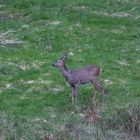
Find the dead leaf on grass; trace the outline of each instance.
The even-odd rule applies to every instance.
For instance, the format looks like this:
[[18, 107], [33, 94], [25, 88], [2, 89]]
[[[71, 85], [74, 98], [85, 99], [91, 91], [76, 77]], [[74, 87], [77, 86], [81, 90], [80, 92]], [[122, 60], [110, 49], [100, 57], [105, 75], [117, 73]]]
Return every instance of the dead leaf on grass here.
[[139, 64], [140, 64], [140, 60], [137, 60], [136, 63]]
[[124, 12], [126, 11], [122, 12], [110, 13], [103, 11], [94, 11], [94, 14], [106, 16], [115, 17], [126, 17], [130, 16], [130, 13]]
[[111, 80], [109, 79], [104, 79], [104, 81], [106, 85], [111, 85], [115, 83]]
[[57, 20], [55, 21], [51, 21], [47, 22], [46, 26], [47, 25], [52, 25], [56, 26], [60, 24], [62, 22]]
[[116, 60], [117, 63], [123, 66], [129, 66], [129, 63], [125, 60], [119, 61], [121, 60]]

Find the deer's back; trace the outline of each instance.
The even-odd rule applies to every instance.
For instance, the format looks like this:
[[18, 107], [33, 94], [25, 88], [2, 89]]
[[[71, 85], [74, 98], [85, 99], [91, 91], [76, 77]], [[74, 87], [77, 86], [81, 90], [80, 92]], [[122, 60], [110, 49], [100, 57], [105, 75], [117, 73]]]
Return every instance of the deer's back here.
[[78, 79], [77, 78], [82, 82], [80, 83], [86, 83], [90, 81], [92, 77], [96, 77], [100, 75], [100, 68], [96, 67], [98, 66], [92, 65], [90, 65], [79, 69], [73, 70], [71, 70], [71, 74], [74, 79]]

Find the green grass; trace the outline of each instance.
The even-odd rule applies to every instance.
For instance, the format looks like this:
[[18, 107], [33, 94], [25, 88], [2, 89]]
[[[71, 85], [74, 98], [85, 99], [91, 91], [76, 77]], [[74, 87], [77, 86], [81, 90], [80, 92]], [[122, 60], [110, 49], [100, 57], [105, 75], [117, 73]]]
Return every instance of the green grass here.
[[[95, 64], [101, 67], [103, 71], [100, 79], [104, 85], [107, 92], [106, 101], [102, 103], [101, 95], [97, 95], [97, 104], [99, 104], [100, 112], [109, 118], [119, 109], [127, 107], [138, 103], [140, 99], [140, 90], [139, 86], [140, 82], [140, 45], [140, 19], [139, 15], [140, 11], [140, 5], [139, 0], [100, 0], [96, 1], [90, 0], [73, 0], [69, 1], [65, 0], [33, 0], [27, 1], [18, 0], [12, 1], [10, 0], [0, 1], [0, 33], [5, 33], [10, 30], [15, 31], [7, 33], [3, 38], [0, 34], [0, 43], [4, 41], [17, 39], [24, 42], [23, 44], [17, 44], [5, 46], [0, 45], [0, 131], [0, 137], [4, 137], [7, 139], [39, 139], [48, 136], [58, 139], [77, 139], [86, 137], [90, 139], [94, 137], [88, 133], [79, 134], [79, 130], [86, 132], [88, 129], [84, 122], [84, 110], [88, 108], [91, 104], [93, 95], [91, 85], [85, 85], [80, 88], [77, 105], [72, 105], [71, 101], [69, 97], [71, 92], [69, 87], [66, 83], [64, 77], [63, 79], [58, 70], [54, 68], [50, 65], [66, 51], [68, 55], [67, 64], [69, 68], [76, 68], [91, 64]], [[73, 130], [66, 129], [68, 124], [75, 125]], [[113, 133], [115, 138], [116, 131], [108, 129]], [[89, 131], [95, 128], [93, 123]], [[80, 129], [84, 127], [86, 129]]]

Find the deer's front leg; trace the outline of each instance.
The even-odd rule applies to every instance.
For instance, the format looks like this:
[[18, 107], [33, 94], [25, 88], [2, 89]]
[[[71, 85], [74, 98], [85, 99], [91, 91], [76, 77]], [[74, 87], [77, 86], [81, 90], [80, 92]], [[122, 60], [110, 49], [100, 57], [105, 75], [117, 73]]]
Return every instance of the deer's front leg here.
[[77, 96], [78, 87], [79, 87], [77, 84], [76, 86], [72, 86], [72, 102], [73, 104]]

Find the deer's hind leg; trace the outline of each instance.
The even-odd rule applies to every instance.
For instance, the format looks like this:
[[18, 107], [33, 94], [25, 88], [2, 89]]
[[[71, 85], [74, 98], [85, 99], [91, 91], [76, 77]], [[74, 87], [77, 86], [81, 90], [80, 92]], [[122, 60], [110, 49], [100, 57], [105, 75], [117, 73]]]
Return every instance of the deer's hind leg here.
[[98, 81], [96, 77], [94, 77], [94, 79], [93, 77], [91, 81], [95, 88], [94, 89], [94, 98], [95, 100], [96, 96], [97, 91], [101, 92], [102, 94], [104, 90], [103, 89], [103, 85]]

